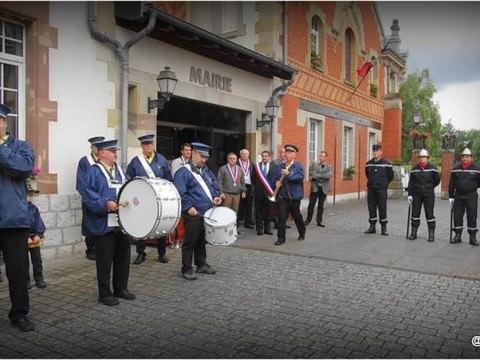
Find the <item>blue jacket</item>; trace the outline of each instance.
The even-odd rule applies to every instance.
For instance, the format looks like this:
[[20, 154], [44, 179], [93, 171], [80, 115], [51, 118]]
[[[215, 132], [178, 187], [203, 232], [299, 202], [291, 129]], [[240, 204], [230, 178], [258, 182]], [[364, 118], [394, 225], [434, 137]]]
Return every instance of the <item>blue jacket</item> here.
[[[83, 156], [78, 162], [76, 178], [76, 190], [81, 194], [82, 194], [82, 190], [84, 186], [85, 178], [88, 171], [91, 166], [89, 160], [88, 162], [87, 156]], [[87, 155], [90, 156], [92, 155]]]
[[382, 158], [378, 160], [373, 158], [366, 162], [365, 167], [365, 172], [367, 179], [367, 187], [371, 189], [384, 189], [388, 188], [389, 183], [393, 180], [394, 176], [393, 167], [391, 162], [387, 160]]
[[[189, 171], [185, 165], [175, 172], [174, 183], [181, 197], [182, 213], [185, 214], [191, 207], [195, 207], [201, 216], [209, 209], [213, 207], [213, 203], [207, 196], [200, 185], [194, 177], [190, 170]], [[205, 165], [202, 169], [202, 176], [210, 191], [213, 198], [221, 196], [221, 189], [216, 177], [210, 169]], [[190, 165], [195, 173], [199, 174], [197, 168], [191, 164]]]
[[[107, 200], [117, 201], [117, 197], [116, 190], [108, 186], [108, 182], [99, 166], [95, 166], [91, 166], [86, 175], [82, 198], [82, 204], [85, 208], [84, 216], [85, 218], [85, 231], [87, 236], [100, 236], [108, 233], [116, 229], [108, 226]], [[121, 176], [116, 165], [116, 174], [115, 179], [121, 184]]]
[[[156, 153], [155, 154], [154, 158], [150, 164], [149, 164], [152, 170], [156, 177], [165, 179], [173, 182], [173, 179], [168, 161], [166, 159], [163, 155]], [[148, 177], [148, 176], [137, 156], [135, 156], [130, 162], [127, 168], [126, 173], [127, 178], [132, 178], [137, 176], [142, 177]]]
[[6, 142], [0, 146], [0, 229], [5, 228], [30, 228], [30, 222], [28, 216], [28, 209], [26, 187], [25, 179], [31, 174], [34, 163], [34, 152], [31, 146], [27, 143], [23, 141], [15, 139], [10, 135]]
[[[295, 162], [290, 166], [289, 171], [289, 175], [283, 179], [283, 184], [278, 192], [278, 196], [285, 199], [295, 200], [299, 200], [303, 199], [304, 195], [304, 190], [303, 186], [304, 178], [304, 169], [301, 163], [297, 161], [293, 161]], [[274, 178], [274, 182], [278, 181], [281, 177], [281, 170], [286, 168], [284, 163], [277, 167]]]
[[42, 237], [46, 229], [43, 221], [41, 217], [38, 209], [36, 205], [31, 202], [28, 202], [28, 209], [30, 224], [30, 231], [29, 236], [38, 235]]

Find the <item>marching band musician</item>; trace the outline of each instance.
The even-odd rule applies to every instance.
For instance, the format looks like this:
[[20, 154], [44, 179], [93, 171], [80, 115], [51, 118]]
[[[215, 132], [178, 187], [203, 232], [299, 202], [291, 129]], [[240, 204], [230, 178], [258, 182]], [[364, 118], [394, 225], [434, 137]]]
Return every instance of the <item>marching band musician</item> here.
[[192, 144], [192, 153], [191, 162], [180, 168], [175, 174], [174, 179], [174, 183], [181, 197], [182, 211], [182, 215], [185, 225], [185, 237], [182, 247], [182, 267], [181, 271], [184, 278], [188, 280], [196, 280], [197, 278], [192, 269], [192, 260], [194, 261], [197, 273], [214, 274], [217, 272], [206, 262], [206, 244], [205, 229], [203, 217], [204, 213], [215, 205], [220, 205], [222, 201], [221, 194], [221, 188], [215, 176], [205, 163], [209, 157], [209, 151], [211, 147], [203, 143], [195, 142]]
[[[164, 156], [155, 151], [154, 134], [149, 134], [138, 137], [142, 151], [142, 153], [132, 159], [127, 167], [126, 173], [128, 180], [135, 177], [162, 178], [172, 182], [173, 182], [173, 179], [168, 162]], [[133, 264], [141, 264], [144, 260], [145, 262], [146, 254], [145, 250], [146, 246], [145, 240], [141, 239], [136, 239], [136, 247], [137, 257], [134, 259]], [[166, 245], [164, 239], [157, 239], [157, 243], [158, 261], [162, 263], [168, 263], [169, 259], [166, 255]]]
[[[90, 167], [98, 161], [98, 150], [95, 145], [95, 143], [101, 141], [106, 138], [102, 136], [96, 136], [88, 139], [88, 141], [90, 144], [90, 154], [84, 156], [79, 160], [77, 168], [76, 181], [76, 189], [82, 196], [82, 191], [84, 184], [84, 180], [87, 172]], [[82, 235], [85, 236], [86, 254], [86, 258], [90, 260], [95, 260], [95, 244], [91, 237], [87, 236], [85, 232], [85, 210], [82, 204]]]
[[472, 153], [469, 148], [465, 148], [462, 152], [461, 157], [461, 163], [454, 167], [451, 174], [449, 185], [449, 200], [453, 211], [454, 223], [453, 229], [455, 233], [455, 237], [451, 242], [452, 244], [461, 243], [461, 236], [463, 229], [463, 217], [466, 210], [467, 217], [467, 229], [469, 236], [469, 244], [477, 247], [479, 244], [476, 238], [477, 228], [477, 217], [478, 195], [477, 190], [480, 186], [480, 167], [474, 163]]
[[255, 165], [255, 169], [253, 178], [253, 182], [255, 191], [255, 214], [257, 235], [261, 236], [264, 234], [273, 235], [271, 228], [271, 221], [270, 217], [274, 203], [267, 198], [273, 194], [273, 180], [277, 167], [274, 162], [270, 161], [270, 151], [262, 151], [261, 156], [261, 161]]
[[274, 178], [276, 187], [277, 195], [278, 231], [277, 236], [278, 238], [274, 245], [280, 245], [285, 243], [286, 239], [285, 235], [286, 231], [286, 221], [289, 213], [292, 214], [295, 224], [299, 234], [298, 241], [305, 240], [306, 229], [300, 209], [300, 205], [304, 194], [303, 184], [304, 178], [304, 169], [301, 163], [295, 161], [296, 155], [298, 151], [298, 147], [292, 144], [287, 144], [284, 146], [286, 153], [286, 162], [277, 168]]
[[[129, 267], [130, 261], [130, 246], [128, 238], [120, 231], [117, 221], [117, 213], [119, 205], [116, 200], [118, 195], [118, 190], [125, 181], [125, 176], [120, 167], [116, 164], [117, 156], [117, 140], [104, 140], [96, 143], [99, 161], [88, 170], [82, 195], [82, 202], [86, 210], [86, 234], [93, 237], [96, 244], [96, 263], [99, 301], [106, 305], [110, 306], [119, 304], [118, 298], [133, 300], [136, 296], [128, 290]], [[113, 271], [112, 283], [113, 287], [113, 294], [110, 285], [110, 276], [112, 267]]]
[[173, 177], [175, 173], [180, 167], [182, 167], [183, 166], [190, 161], [191, 155], [191, 144], [189, 143], [183, 143], [181, 146], [181, 156], [177, 158], [174, 159], [171, 164], [171, 171]]

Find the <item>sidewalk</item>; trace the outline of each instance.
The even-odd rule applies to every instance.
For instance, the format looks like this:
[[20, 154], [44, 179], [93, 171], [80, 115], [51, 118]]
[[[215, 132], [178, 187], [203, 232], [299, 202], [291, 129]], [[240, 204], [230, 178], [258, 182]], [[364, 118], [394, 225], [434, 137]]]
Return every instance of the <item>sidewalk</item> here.
[[36, 332], [22, 333], [10, 325], [7, 316], [10, 306], [7, 281], [0, 283], [0, 355], [4, 358], [297, 358], [480, 358], [480, 348], [472, 346], [472, 338], [480, 334], [480, 284], [478, 280], [480, 250], [465, 243], [454, 245], [448, 244], [448, 221], [448, 204], [440, 199], [437, 204], [438, 236], [433, 244], [427, 243], [424, 223], [417, 241], [405, 240], [406, 203], [393, 199], [389, 204], [389, 236], [362, 234], [367, 225], [365, 201], [351, 202], [328, 206], [325, 229], [309, 225], [306, 241], [298, 242], [295, 228], [287, 229], [287, 244], [274, 246], [275, 236], [257, 236], [255, 231], [246, 229], [234, 246], [207, 246], [208, 261], [218, 272], [214, 275], [199, 274], [197, 281], [186, 281], [180, 275], [181, 249], [168, 249], [169, 264], [162, 264], [157, 261], [156, 249], [149, 246], [144, 264], [130, 266], [129, 289], [138, 296], [134, 301], [120, 300], [120, 305], [111, 307], [98, 303], [95, 264], [85, 259], [84, 252], [44, 262], [47, 289], [32, 289], [30, 293], [31, 311], [29, 315], [36, 325]]

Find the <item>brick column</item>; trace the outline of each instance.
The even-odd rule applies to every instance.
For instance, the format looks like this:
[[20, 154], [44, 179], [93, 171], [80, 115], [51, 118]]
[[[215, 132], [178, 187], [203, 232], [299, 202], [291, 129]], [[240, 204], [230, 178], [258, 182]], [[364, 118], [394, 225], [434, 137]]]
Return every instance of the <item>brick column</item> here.
[[448, 187], [452, 168], [453, 168], [455, 160], [455, 151], [452, 149], [447, 149], [442, 151], [441, 164], [441, 198], [448, 199]]

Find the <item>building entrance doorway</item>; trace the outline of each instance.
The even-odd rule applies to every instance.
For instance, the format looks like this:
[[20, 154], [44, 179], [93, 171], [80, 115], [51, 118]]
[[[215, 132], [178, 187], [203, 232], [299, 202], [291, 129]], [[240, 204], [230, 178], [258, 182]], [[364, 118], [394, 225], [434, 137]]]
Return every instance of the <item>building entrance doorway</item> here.
[[209, 167], [216, 173], [219, 167], [226, 163], [226, 155], [230, 152], [234, 152], [238, 155], [240, 149], [246, 147], [245, 124], [249, 112], [220, 106], [174, 96], [157, 115], [157, 151], [164, 155], [167, 159], [172, 160], [180, 155], [180, 145], [185, 142], [202, 142], [212, 146], [211, 156], [208, 163]]

